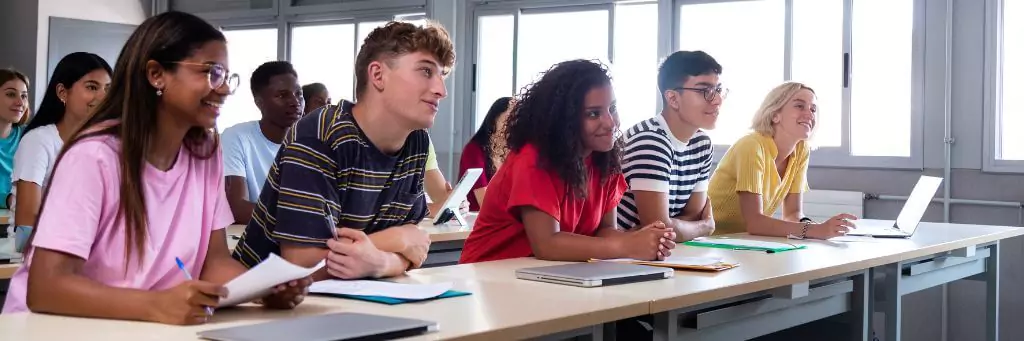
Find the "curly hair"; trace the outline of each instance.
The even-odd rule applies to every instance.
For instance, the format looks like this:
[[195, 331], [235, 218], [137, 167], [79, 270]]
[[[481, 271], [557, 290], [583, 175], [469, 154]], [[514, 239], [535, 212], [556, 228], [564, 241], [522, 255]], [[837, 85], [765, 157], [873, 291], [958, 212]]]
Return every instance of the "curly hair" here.
[[[598, 62], [586, 60], [571, 60], [556, 64], [537, 81], [522, 90], [514, 110], [510, 115], [506, 124], [508, 147], [511, 152], [518, 152], [528, 144], [534, 145], [538, 152], [538, 164], [541, 168], [556, 173], [565, 184], [567, 197], [570, 193], [578, 198], [587, 197], [587, 166], [585, 161], [582, 131], [584, 116], [585, 97], [590, 90], [611, 85], [611, 78], [606, 66]], [[621, 157], [624, 144], [617, 127], [614, 147], [609, 152], [592, 152], [592, 165], [598, 169], [602, 183], [614, 175], [621, 174]]]

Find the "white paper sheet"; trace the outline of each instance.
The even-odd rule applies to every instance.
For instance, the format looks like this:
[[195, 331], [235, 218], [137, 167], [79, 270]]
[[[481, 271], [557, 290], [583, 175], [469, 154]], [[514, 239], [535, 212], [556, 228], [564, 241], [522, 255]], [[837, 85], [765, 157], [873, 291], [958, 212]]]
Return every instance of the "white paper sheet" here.
[[[688, 257], [677, 255], [673, 255], [663, 260], [659, 261], [655, 260], [644, 262], [653, 263], [662, 263], [668, 265], [691, 266], [708, 266], [716, 264], [722, 261], [720, 258], [708, 257]], [[602, 261], [619, 262], [633, 262], [638, 260], [633, 259], [621, 258], [619, 259], [608, 259]]]
[[834, 242], [854, 242], [875, 243], [880, 243], [883, 241], [876, 238], [861, 236], [841, 236], [837, 237], [831, 238], [827, 241]]
[[367, 296], [380, 296], [400, 299], [419, 300], [437, 297], [451, 289], [453, 285], [451, 282], [447, 282], [430, 284], [405, 284], [381, 281], [359, 280], [326, 280], [317, 282], [310, 286], [309, 293]]
[[274, 286], [311, 275], [325, 265], [324, 261], [311, 268], [304, 268], [293, 264], [281, 258], [274, 254], [270, 254], [268, 258], [259, 264], [225, 285], [228, 291], [228, 297], [220, 301], [219, 307], [231, 306], [251, 301], [269, 294]]
[[724, 245], [728, 245], [740, 247], [768, 248], [772, 249], [793, 248], [794, 245], [787, 243], [765, 241], [745, 239], [725, 238], [709, 238], [703, 237], [693, 240], [697, 242], [710, 243]]

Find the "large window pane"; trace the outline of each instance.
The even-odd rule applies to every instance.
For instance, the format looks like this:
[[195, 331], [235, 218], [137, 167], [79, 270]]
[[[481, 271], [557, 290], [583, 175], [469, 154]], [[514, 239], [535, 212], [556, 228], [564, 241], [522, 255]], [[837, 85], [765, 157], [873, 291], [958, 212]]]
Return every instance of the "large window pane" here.
[[842, 78], [843, 67], [842, 63], [843, 45], [843, 0], [793, 0], [793, 38], [791, 66], [792, 80], [804, 83], [814, 89], [817, 96], [816, 102], [818, 108], [817, 123], [813, 140], [815, 145], [837, 147], [842, 145], [842, 95], [843, 91]]
[[722, 85], [730, 89], [729, 97], [723, 103], [716, 128], [708, 132], [715, 144], [731, 144], [750, 130], [751, 118], [768, 92], [784, 80], [784, 34], [785, 2], [781, 0], [759, 0], [751, 1], [682, 5], [680, 11], [680, 25], [679, 45], [681, 50], [703, 50], [716, 59], [723, 67]]
[[531, 13], [525, 12], [520, 16], [517, 57], [516, 88], [520, 90], [531, 83], [556, 63], [573, 59], [596, 59], [608, 63], [609, 14], [607, 10], [591, 10], [589, 11], [542, 13]]
[[341, 24], [339, 25], [302, 26], [291, 29], [291, 60], [299, 76], [299, 81], [303, 84], [318, 82], [325, 85], [332, 97], [332, 101], [336, 103], [341, 99], [353, 100], [354, 77], [353, 73], [355, 24]]
[[624, 130], [643, 120], [654, 116], [659, 98], [657, 94], [657, 69], [658, 65], [657, 50], [657, 3], [637, 5], [620, 5], [616, 7], [613, 40], [614, 64], [612, 68], [617, 101], [617, 106], [621, 122], [621, 129]]
[[476, 83], [475, 126], [479, 127], [493, 102], [499, 97], [514, 96], [513, 83], [513, 59], [514, 19], [513, 15], [500, 15], [498, 16], [483, 16], [478, 19], [477, 32], [477, 40]]
[[914, 0], [857, 0], [853, 2], [852, 53], [851, 151], [853, 155], [910, 157], [911, 145], [911, 120], [912, 54], [913, 10]]
[[1024, 1], [1016, 0], [1003, 0], [1003, 29], [1001, 71], [1002, 80], [1001, 95], [1001, 107], [999, 121], [1000, 137], [998, 158], [1010, 160], [1024, 160], [1024, 134], [1019, 133], [1020, 127], [1024, 126], [1024, 92], [1024, 19]]
[[278, 32], [276, 28], [260, 29], [225, 30], [224, 33], [228, 42], [229, 64], [231, 71], [239, 74], [241, 79], [239, 88], [234, 95], [228, 97], [217, 120], [218, 129], [221, 130], [242, 122], [257, 120], [262, 116], [255, 105], [249, 82], [253, 71], [263, 63], [277, 60], [277, 50]]

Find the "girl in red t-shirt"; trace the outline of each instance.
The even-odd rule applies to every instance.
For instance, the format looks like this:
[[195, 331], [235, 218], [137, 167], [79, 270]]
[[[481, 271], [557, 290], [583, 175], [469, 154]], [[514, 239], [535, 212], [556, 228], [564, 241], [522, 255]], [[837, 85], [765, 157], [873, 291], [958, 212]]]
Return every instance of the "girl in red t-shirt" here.
[[485, 196], [489, 180], [493, 177], [500, 166], [506, 154], [506, 145], [505, 123], [514, 103], [510, 97], [502, 97], [495, 101], [490, 108], [480, 127], [463, 149], [459, 167], [459, 178], [463, 176], [468, 169], [480, 168], [484, 171], [472, 188], [472, 192], [468, 197], [471, 211], [479, 211]]
[[615, 228], [616, 207], [626, 188], [620, 165], [623, 145], [619, 136], [617, 111], [608, 70], [601, 64], [584, 60], [574, 60], [556, 64], [522, 94], [506, 124], [507, 143], [510, 153], [488, 185], [487, 196], [472, 232], [466, 241], [460, 262], [465, 263], [533, 256], [540, 259], [564, 261], [585, 261], [590, 259], [629, 258], [650, 260], [666, 258], [674, 247], [674, 232], [658, 222], [629, 233]]

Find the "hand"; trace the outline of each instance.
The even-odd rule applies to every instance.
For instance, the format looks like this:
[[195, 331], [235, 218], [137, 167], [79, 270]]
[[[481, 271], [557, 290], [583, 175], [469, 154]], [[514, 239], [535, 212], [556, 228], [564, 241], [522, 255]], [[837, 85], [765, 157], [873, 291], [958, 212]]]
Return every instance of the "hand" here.
[[327, 256], [327, 266], [329, 274], [340, 279], [347, 279], [372, 278], [379, 277], [380, 272], [385, 268], [387, 261], [383, 252], [375, 246], [364, 232], [348, 228], [338, 228], [339, 240], [329, 239], [326, 244], [330, 250]]
[[665, 226], [663, 222], [659, 221], [643, 227], [635, 231], [627, 232], [617, 239], [619, 246], [627, 258], [643, 260], [663, 260], [671, 255], [671, 250], [675, 248], [676, 244], [674, 241], [676, 236], [675, 232]]
[[263, 298], [262, 302], [265, 307], [276, 309], [291, 309], [301, 304], [308, 293], [308, 288], [313, 282], [312, 277], [307, 277], [284, 283], [274, 287], [271, 294]]
[[817, 224], [813, 224], [809, 227], [805, 236], [806, 237], [823, 240], [845, 235], [851, 228], [854, 228], [850, 221], [859, 219], [855, 216], [846, 213], [837, 215], [822, 223]]
[[400, 252], [401, 256], [407, 259], [411, 263], [413, 268], [419, 267], [421, 265], [425, 262], [431, 242], [429, 233], [420, 229], [416, 226], [411, 226], [417, 230], [412, 233], [406, 233], [405, 245], [407, 245], [406, 249]]
[[228, 292], [223, 286], [208, 282], [194, 280], [190, 280], [172, 288], [155, 292], [154, 301], [150, 306], [150, 321], [168, 324], [183, 325], [190, 325], [206, 323], [208, 317], [206, 307], [216, 307], [221, 298], [227, 297]]

